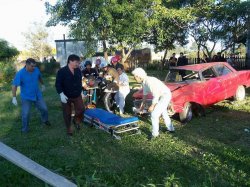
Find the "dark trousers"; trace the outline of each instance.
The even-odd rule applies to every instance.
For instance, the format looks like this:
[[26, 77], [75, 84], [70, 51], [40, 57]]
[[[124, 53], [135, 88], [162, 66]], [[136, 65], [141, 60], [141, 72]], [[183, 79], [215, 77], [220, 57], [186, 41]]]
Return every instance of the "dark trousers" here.
[[74, 119], [77, 124], [81, 123], [83, 118], [83, 114], [84, 108], [83, 101], [81, 95], [79, 97], [75, 98], [70, 98], [68, 99], [66, 104], [64, 103], [62, 103], [63, 113], [64, 120], [67, 130], [70, 130], [71, 124], [72, 105], [72, 104], [74, 105], [75, 115]]

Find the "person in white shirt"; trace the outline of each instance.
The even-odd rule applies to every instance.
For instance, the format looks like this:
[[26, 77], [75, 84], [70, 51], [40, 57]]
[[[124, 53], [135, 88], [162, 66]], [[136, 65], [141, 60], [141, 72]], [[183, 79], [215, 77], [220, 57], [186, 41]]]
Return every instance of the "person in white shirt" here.
[[149, 112], [151, 112], [152, 130], [152, 134], [151, 138], [157, 137], [159, 134], [159, 119], [162, 114], [166, 126], [169, 132], [174, 132], [174, 128], [173, 124], [172, 124], [167, 112], [167, 108], [170, 102], [172, 95], [171, 97], [171, 92], [169, 88], [161, 81], [158, 79], [154, 77], [147, 76], [147, 73], [141, 68], [137, 68], [131, 73], [133, 74], [135, 79], [138, 83], [142, 83], [143, 91], [143, 100], [140, 109], [142, 111], [146, 102], [147, 94], [151, 93], [153, 97], [152, 104], [148, 109]]
[[121, 67], [117, 68], [117, 71], [119, 75], [119, 82], [118, 80], [119, 91], [116, 93], [115, 98], [116, 103], [119, 108], [120, 115], [123, 115], [124, 113], [125, 100], [127, 95], [128, 95], [130, 91], [129, 84], [129, 79], [125, 72], [124, 73], [124, 68], [123, 66], [119, 66]]

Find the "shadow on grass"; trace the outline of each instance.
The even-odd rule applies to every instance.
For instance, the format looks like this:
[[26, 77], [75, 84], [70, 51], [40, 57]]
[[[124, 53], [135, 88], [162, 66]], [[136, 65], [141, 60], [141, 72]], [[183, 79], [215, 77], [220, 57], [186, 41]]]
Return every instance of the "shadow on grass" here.
[[[249, 172], [250, 174], [250, 134], [248, 130], [250, 130], [250, 105], [247, 104], [250, 102], [249, 97], [248, 100], [240, 102], [224, 101], [207, 109], [207, 117], [197, 118], [191, 121], [188, 125], [181, 127], [180, 131], [174, 135], [178, 138], [178, 139], [185, 142], [189, 145], [193, 147], [192, 155], [200, 159], [204, 166], [206, 166], [206, 171], [214, 174], [210, 176], [214, 184], [219, 184], [223, 186], [246, 186], [250, 185]], [[249, 108], [245, 108], [246, 104]]]
[[[143, 132], [142, 135], [124, 137], [121, 141], [115, 140], [106, 133], [102, 131], [84, 125], [80, 131], [75, 133], [73, 137], [67, 137], [65, 131], [59, 98], [54, 88], [54, 82], [55, 78], [51, 77], [45, 79], [48, 85], [44, 97], [49, 109], [49, 117], [52, 124], [52, 128], [45, 128], [40, 125], [39, 114], [36, 110], [32, 110], [30, 125], [31, 132], [25, 136], [20, 134], [21, 121], [20, 116], [20, 109], [12, 107], [10, 100], [11, 98], [10, 93], [4, 93], [4, 99], [1, 99], [2, 107], [0, 140], [42, 165], [66, 177], [75, 182], [80, 186], [139, 186], [153, 184], [160, 186], [167, 182], [174, 183], [178, 183], [182, 186], [247, 186], [249, 183], [249, 142], [244, 145], [240, 145], [245, 139], [234, 129], [243, 128], [249, 124], [249, 116], [247, 117], [247, 112], [233, 111], [238, 112], [245, 117], [241, 124], [237, 126], [236, 119], [223, 117], [226, 109], [222, 109], [209, 114], [204, 118], [197, 118], [193, 120], [186, 126], [181, 126], [176, 122], [176, 134], [165, 134], [161, 132], [160, 138], [150, 141], [147, 140], [147, 136], [150, 132], [150, 123], [149, 118], [141, 118], [140, 126]], [[42, 182], [4, 160], [0, 159], [0, 179], [2, 186], [45, 186]], [[125, 109], [128, 114], [133, 115], [131, 110], [132, 104], [131, 92], [127, 100], [127, 105]], [[174, 174], [175, 179], [165, 178], [172, 175]], [[235, 137], [234, 141], [230, 140], [231, 136]], [[212, 116], [213, 113], [218, 117]]]

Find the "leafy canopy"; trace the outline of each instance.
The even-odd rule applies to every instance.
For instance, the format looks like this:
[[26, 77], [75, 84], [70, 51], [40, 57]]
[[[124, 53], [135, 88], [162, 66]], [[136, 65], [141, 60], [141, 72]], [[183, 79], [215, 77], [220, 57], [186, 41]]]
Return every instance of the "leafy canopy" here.
[[14, 47], [9, 45], [9, 44], [6, 40], [0, 39], [0, 60], [4, 60], [9, 59], [18, 55], [19, 53], [19, 51]]

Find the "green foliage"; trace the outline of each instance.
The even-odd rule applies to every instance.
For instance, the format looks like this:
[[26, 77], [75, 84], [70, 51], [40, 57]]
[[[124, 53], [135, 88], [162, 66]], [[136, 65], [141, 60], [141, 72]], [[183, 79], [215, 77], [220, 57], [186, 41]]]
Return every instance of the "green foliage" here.
[[151, 17], [151, 28], [146, 39], [147, 42], [154, 45], [156, 51], [169, 50], [174, 49], [176, 44], [185, 45], [187, 42], [187, 26], [189, 22], [192, 18], [191, 12], [189, 7], [182, 6], [182, 4], [177, 5], [179, 4], [175, 1], [169, 2], [162, 1], [158, 1], [159, 3], [154, 5], [152, 8], [153, 13]]
[[[129, 56], [133, 48], [140, 45], [143, 41], [154, 45], [156, 51], [160, 51], [165, 50], [165, 58], [168, 51], [174, 49], [177, 44], [184, 46], [187, 42], [187, 35], [190, 34], [195, 40], [199, 50], [204, 50], [209, 57], [219, 42], [224, 45], [222, 51], [232, 48], [234, 51], [238, 44], [246, 42], [247, 24], [250, 7], [249, 1], [231, 0], [225, 0], [219, 1], [209, 0], [205, 1], [201, 0], [183, 1], [176, 0], [172, 1], [155, 0], [155, 1], [148, 0], [124, 1], [115, 0], [111, 1], [101, 0], [95, 0], [91, 1], [83, 0], [75, 0], [69, 1], [63, 0], [58, 2], [53, 6], [46, 2], [46, 7], [47, 13], [51, 15], [51, 19], [48, 21], [47, 25], [51, 26], [59, 24], [68, 25], [70, 28], [70, 34], [73, 38], [86, 40], [88, 52], [90, 55], [95, 49], [98, 41], [102, 42], [103, 49], [106, 56], [108, 50], [107, 43], [111, 48], [122, 49], [122, 62]], [[207, 44], [212, 42], [213, 45], [210, 49]], [[129, 51], [125, 54], [125, 47]]]
[[48, 63], [37, 63], [37, 65], [41, 72], [44, 73], [52, 75], [55, 75], [60, 68], [60, 64], [58, 63], [52, 63], [46, 62]]
[[10, 84], [13, 79], [15, 75], [16, 71], [14, 67], [12, 62], [1, 62], [0, 60], [0, 84]]
[[[190, 34], [195, 40], [198, 46], [199, 47], [206, 52], [207, 55], [211, 57], [216, 45], [219, 43], [224, 45], [220, 52], [226, 51], [228, 49], [232, 49], [233, 53], [238, 44], [246, 43], [246, 36], [248, 25], [247, 20], [249, 16], [250, 2], [245, 2], [238, 0], [224, 0], [219, 2], [209, 1], [197, 1], [197, 3], [193, 5], [192, 9], [192, 13], [195, 18], [190, 24], [189, 27]], [[208, 42], [212, 43], [212, 47], [210, 50], [208, 47]]]
[[0, 39], [0, 60], [6, 60], [14, 57], [18, 55], [19, 53], [19, 51], [14, 47], [10, 46], [8, 42], [6, 40]]
[[[111, 1], [101, 0], [85, 1], [76, 0], [72, 1], [59, 1], [53, 6], [48, 3], [46, 5], [47, 12], [51, 15], [51, 19], [48, 21], [47, 25], [51, 26], [56, 25], [61, 23], [70, 27], [70, 35], [74, 38], [84, 40], [87, 44], [87, 50], [92, 52], [95, 48], [98, 41], [102, 42], [103, 50], [106, 56], [108, 51], [107, 42], [117, 48], [122, 48], [126, 47], [131, 49], [136, 45], [141, 43], [147, 30], [149, 29], [149, 9], [152, 3], [152, 0], [128, 1]], [[124, 54], [123, 58], [129, 57]]]

